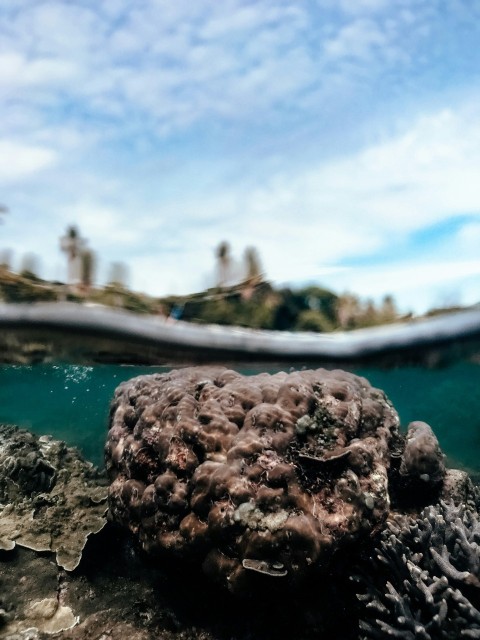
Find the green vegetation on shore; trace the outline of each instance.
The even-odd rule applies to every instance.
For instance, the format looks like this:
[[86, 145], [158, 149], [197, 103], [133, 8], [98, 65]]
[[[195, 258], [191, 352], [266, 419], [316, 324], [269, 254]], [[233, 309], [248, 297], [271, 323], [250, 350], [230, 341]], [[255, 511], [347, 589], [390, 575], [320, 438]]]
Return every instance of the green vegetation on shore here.
[[260, 277], [251, 278], [232, 286], [218, 286], [197, 294], [158, 298], [134, 292], [119, 283], [112, 283], [102, 288], [82, 285], [71, 285], [43, 280], [28, 270], [16, 275], [5, 267], [0, 267], [0, 300], [9, 303], [47, 302], [62, 301], [96, 304], [119, 308], [142, 314], [159, 315], [196, 323], [230, 325], [262, 329], [325, 332], [341, 329], [351, 329], [378, 325], [398, 320], [398, 315], [393, 299], [388, 295], [378, 307], [370, 301], [363, 302], [356, 296], [349, 294], [339, 295], [329, 290], [314, 285], [297, 289], [276, 288]]

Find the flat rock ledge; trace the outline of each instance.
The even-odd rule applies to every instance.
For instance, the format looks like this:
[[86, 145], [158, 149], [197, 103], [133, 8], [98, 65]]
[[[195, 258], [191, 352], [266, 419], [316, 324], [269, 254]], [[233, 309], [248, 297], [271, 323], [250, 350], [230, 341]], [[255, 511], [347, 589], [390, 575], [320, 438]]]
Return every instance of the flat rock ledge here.
[[10, 550], [19, 545], [41, 552], [48, 551], [55, 552], [58, 565], [70, 571], [78, 567], [88, 536], [101, 530], [106, 525], [107, 495], [106, 483], [92, 464], [84, 460], [77, 450], [67, 447], [64, 442], [54, 440], [48, 436], [36, 436], [28, 431], [5, 425], [0, 425], [0, 550]]

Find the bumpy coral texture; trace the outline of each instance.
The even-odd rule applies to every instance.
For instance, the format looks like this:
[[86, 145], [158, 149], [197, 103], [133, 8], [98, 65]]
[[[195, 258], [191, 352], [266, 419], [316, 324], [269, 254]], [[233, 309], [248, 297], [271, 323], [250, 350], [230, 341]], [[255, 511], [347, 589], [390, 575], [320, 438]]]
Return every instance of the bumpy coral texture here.
[[361, 640], [400, 638], [407, 640], [455, 640], [459, 638], [480, 638], [480, 523], [477, 508], [442, 502], [435, 506], [427, 507], [417, 519], [412, 519], [407, 524], [402, 520], [398, 523], [392, 522], [382, 534], [373, 558], [368, 559], [356, 579], [360, 584], [358, 597], [361, 603]]
[[248, 589], [252, 577], [262, 574], [296, 584], [314, 567], [326, 566], [333, 552], [362, 536], [367, 536], [382, 527], [389, 509], [387, 482], [391, 440], [398, 436], [398, 415], [382, 392], [371, 387], [366, 379], [341, 371], [317, 370], [246, 377], [225, 368], [194, 367], [163, 374], [138, 377], [119, 386], [112, 403], [110, 429], [106, 446], [106, 464], [112, 482], [109, 495], [111, 516], [136, 534], [147, 553], [198, 560], [207, 574], [237, 592]]

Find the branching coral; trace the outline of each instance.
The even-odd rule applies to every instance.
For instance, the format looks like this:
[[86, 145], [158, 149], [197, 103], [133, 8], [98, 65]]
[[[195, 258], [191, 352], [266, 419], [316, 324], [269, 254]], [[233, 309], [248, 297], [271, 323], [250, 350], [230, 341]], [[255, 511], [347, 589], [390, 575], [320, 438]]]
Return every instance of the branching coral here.
[[360, 626], [363, 639], [401, 638], [405, 640], [453, 640], [459, 638], [480, 638], [480, 521], [477, 511], [462, 505], [442, 502], [436, 506], [427, 507], [416, 520], [405, 521], [405, 517], [393, 523], [383, 532], [374, 557], [355, 578], [360, 584], [361, 620]]
[[297, 584], [314, 567], [325, 566], [333, 552], [356, 539], [369, 536], [383, 525], [389, 510], [387, 482], [391, 442], [398, 437], [398, 415], [382, 392], [371, 387], [367, 380], [342, 371], [317, 370], [246, 377], [224, 368], [198, 367], [136, 378], [118, 387], [112, 404], [110, 430], [106, 447], [106, 463], [112, 482], [109, 496], [111, 517], [131, 529], [148, 553], [195, 559], [208, 575], [237, 592], [248, 589], [253, 575]]

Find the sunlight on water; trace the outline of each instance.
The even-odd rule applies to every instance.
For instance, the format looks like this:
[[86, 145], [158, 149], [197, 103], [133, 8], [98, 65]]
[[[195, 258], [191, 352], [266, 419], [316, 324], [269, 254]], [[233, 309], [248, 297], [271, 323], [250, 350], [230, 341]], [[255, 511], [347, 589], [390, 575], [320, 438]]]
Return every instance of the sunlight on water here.
[[[97, 464], [102, 464], [104, 442], [107, 428], [109, 405], [115, 389], [121, 382], [141, 374], [169, 371], [167, 367], [147, 367], [108, 365], [91, 367], [55, 364], [28, 366], [10, 365], [0, 367], [0, 422], [19, 425], [40, 434], [49, 434], [81, 449], [86, 457]], [[480, 380], [480, 366], [471, 363], [459, 362], [452, 366], [440, 369], [429, 369], [408, 367], [386, 370], [367, 368], [355, 372], [368, 378], [373, 385], [385, 391], [399, 413], [403, 428], [412, 420], [424, 420], [433, 427], [452, 466], [462, 466], [480, 473], [480, 395], [478, 391]], [[238, 369], [247, 375], [256, 372], [251, 368]]]

